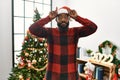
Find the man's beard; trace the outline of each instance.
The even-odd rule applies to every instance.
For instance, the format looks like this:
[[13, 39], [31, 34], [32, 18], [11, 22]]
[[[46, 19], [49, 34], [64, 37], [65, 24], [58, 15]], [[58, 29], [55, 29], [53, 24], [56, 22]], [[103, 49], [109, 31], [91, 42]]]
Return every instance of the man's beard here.
[[57, 23], [59, 30], [63, 32], [64, 31], [68, 31], [69, 22], [67, 23], [63, 23], [67, 25], [62, 25], [62, 23]]

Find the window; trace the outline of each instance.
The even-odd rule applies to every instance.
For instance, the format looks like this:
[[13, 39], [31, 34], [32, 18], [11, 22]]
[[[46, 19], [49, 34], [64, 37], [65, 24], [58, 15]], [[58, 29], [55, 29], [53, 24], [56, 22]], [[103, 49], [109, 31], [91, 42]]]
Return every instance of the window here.
[[[22, 43], [26, 34], [27, 31], [29, 27], [33, 22], [34, 10], [37, 8], [40, 14], [41, 14], [41, 18], [46, 16], [48, 15], [48, 11], [49, 13], [52, 9], [51, 10], [52, 6], [51, 8], [52, 4], [52, 0], [12, 0], [12, 5], [13, 3], [12, 10], [12, 22], [13, 20], [12, 24], [13, 28], [12, 26], [13, 30], [13, 58], [14, 56], [13, 61], [13, 63], [17, 63], [16, 56], [18, 54], [19, 54], [22, 48]], [[47, 26], [51, 26], [51, 23], [48, 23]], [[14, 64], [13, 65], [14, 67]]]

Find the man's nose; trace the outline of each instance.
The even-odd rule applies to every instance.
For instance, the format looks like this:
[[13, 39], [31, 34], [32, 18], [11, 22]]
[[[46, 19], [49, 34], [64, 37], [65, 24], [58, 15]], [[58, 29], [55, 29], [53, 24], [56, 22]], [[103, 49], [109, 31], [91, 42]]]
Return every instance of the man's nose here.
[[66, 21], [66, 19], [64, 17], [60, 20], [62, 21]]

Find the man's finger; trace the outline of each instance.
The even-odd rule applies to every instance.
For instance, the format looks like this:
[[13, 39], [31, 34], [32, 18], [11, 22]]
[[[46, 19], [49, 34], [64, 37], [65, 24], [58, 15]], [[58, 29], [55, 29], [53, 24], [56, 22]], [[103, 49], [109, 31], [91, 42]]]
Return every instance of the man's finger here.
[[58, 11], [58, 7], [57, 6], [55, 11], [57, 12]]

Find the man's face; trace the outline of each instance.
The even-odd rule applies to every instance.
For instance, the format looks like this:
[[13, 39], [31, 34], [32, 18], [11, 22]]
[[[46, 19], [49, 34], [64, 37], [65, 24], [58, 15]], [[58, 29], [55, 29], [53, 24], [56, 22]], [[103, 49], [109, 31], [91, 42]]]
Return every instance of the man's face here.
[[61, 13], [63, 14], [59, 14], [56, 21], [57, 21], [58, 26], [64, 28], [64, 27], [68, 27], [69, 19], [69, 15], [65, 13]]

